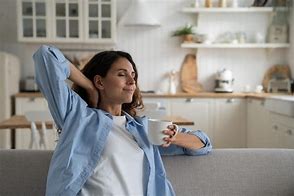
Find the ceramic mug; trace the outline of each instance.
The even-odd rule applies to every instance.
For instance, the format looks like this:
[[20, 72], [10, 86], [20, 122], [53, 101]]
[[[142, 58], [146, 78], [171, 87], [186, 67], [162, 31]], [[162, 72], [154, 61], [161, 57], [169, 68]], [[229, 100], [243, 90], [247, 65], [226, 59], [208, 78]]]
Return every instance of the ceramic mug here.
[[166, 136], [167, 137], [169, 136], [165, 134], [164, 135], [163, 130], [167, 130], [169, 125], [174, 125], [176, 130], [177, 131], [178, 131], [178, 127], [177, 125], [172, 123], [171, 121], [167, 121], [158, 119], [148, 119], [148, 138], [151, 143], [155, 145], [161, 145], [167, 143], [163, 140]]

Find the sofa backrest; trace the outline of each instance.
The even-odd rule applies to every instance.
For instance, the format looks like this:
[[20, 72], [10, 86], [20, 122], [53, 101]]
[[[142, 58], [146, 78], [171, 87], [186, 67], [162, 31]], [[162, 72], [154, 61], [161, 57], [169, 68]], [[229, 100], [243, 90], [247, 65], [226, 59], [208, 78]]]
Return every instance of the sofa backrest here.
[[[242, 195], [251, 196], [256, 195], [261, 196], [280, 195], [287, 196], [294, 195], [294, 150], [286, 149], [215, 149], [209, 155], [193, 157], [194, 156], [164, 156], [163, 159], [167, 171], [167, 175], [173, 186], [178, 196], [193, 196], [197, 195], [206, 196], [214, 195], [235, 196]], [[23, 150], [0, 150], [0, 196], [14, 196], [27, 195], [34, 196], [45, 195], [46, 178], [50, 161], [52, 155], [52, 151]]]
[[167, 175], [173, 186], [178, 196], [260, 196], [294, 196], [294, 149], [247, 149], [214, 149], [209, 155], [198, 157], [176, 156], [178, 157], [165, 157], [164, 159]]

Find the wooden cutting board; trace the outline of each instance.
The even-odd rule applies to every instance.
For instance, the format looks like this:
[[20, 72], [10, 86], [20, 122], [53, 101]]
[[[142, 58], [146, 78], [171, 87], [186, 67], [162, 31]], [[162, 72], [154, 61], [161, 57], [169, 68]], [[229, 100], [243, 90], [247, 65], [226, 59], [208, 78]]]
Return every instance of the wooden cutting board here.
[[198, 70], [197, 66], [196, 55], [194, 54], [187, 54], [185, 57], [181, 67], [180, 75], [180, 79], [181, 87], [184, 92], [190, 93], [194, 93], [203, 92], [203, 88], [201, 84], [197, 81], [198, 79]]

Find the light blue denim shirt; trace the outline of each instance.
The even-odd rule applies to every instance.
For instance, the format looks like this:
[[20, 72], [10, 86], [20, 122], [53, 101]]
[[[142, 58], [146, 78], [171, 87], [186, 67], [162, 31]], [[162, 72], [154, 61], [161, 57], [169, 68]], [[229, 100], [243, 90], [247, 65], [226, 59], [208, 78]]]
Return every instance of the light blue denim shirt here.
[[[65, 81], [69, 77], [70, 73], [69, 62], [57, 48], [45, 45], [40, 47], [33, 56], [35, 64], [36, 77], [36, 81], [41, 91], [47, 100], [50, 111], [58, 128], [62, 130], [59, 140], [50, 163], [47, 180], [46, 195], [51, 196], [69, 196], [78, 195], [84, 184], [95, 168], [99, 160], [113, 122], [110, 114], [102, 110], [88, 107], [86, 102], [82, 98], [69, 88]], [[173, 145], [167, 148], [160, 147], [151, 145], [147, 138], [147, 117], [133, 117], [125, 113], [127, 121], [126, 125], [126, 129], [132, 134], [139, 146], [144, 152], [144, 175], [145, 195], [152, 196], [164, 196], [175, 195], [171, 185], [167, 178], [161, 158], [161, 154], [172, 155], [182, 154], [193, 155], [203, 155], [208, 153], [212, 147], [209, 139], [206, 134], [201, 131], [190, 131], [183, 129], [180, 131], [193, 134], [200, 138], [205, 145], [203, 148], [196, 150], [187, 149]]]

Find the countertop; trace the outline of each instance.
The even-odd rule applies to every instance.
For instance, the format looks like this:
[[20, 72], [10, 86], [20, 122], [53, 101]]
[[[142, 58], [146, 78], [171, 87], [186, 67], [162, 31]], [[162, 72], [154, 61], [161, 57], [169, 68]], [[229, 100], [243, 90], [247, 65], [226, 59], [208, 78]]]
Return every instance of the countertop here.
[[[264, 99], [273, 96], [289, 96], [293, 97], [294, 95], [292, 94], [284, 94], [264, 93], [244, 93], [240, 92], [228, 93], [222, 93], [208, 92], [204, 92], [202, 93], [197, 93], [193, 94], [187, 93], [165, 94], [147, 93], [142, 93], [143, 99], [144, 97], [149, 98], [247, 98], [260, 99]], [[44, 96], [39, 92], [22, 92], [15, 94], [15, 97], [27, 97], [31, 98], [42, 97]]]

